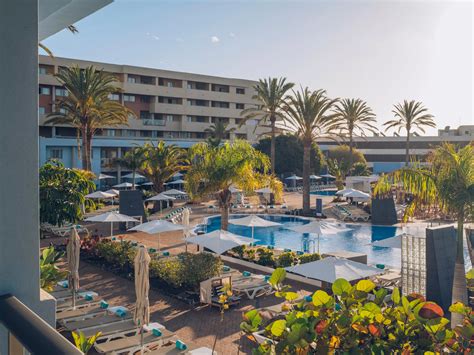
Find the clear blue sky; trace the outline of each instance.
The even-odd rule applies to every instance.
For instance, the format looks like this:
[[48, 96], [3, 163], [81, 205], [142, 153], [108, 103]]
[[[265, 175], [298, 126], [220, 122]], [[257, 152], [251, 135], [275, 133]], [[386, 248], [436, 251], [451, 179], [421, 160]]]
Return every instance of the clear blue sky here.
[[290, 1], [212, 0], [202, 1], [117, 0], [110, 5], [76, 24], [79, 31], [75, 36], [64, 30], [44, 42], [57, 56], [150, 67], [222, 76], [255, 79], [270, 76], [284, 76], [299, 85], [326, 89], [330, 97], [359, 97], [366, 100], [376, 113], [380, 123], [392, 118], [391, 105], [404, 99], [421, 100], [435, 116], [438, 127], [474, 124], [473, 55], [473, 17], [474, 7], [471, 1], [387, 1], [383, 0], [361, 1]]

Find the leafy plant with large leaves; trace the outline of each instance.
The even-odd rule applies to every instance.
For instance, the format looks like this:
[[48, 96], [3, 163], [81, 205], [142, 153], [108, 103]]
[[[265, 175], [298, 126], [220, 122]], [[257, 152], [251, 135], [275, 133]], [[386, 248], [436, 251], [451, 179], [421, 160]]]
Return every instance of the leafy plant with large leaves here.
[[164, 183], [172, 178], [174, 174], [187, 168], [188, 161], [186, 153], [184, 150], [172, 144], [168, 145], [163, 141], [159, 141], [156, 145], [151, 142], [145, 143], [141, 149], [144, 162], [141, 168], [141, 172], [153, 183], [153, 189], [158, 193], [162, 192], [164, 188]]
[[266, 325], [257, 309], [246, 313], [240, 327], [242, 331], [250, 336], [258, 330], [263, 330], [263, 335], [269, 339], [254, 349], [253, 354], [346, 354], [350, 353], [365, 354], [390, 354], [394, 353], [405, 354], [430, 354], [448, 351], [458, 353], [469, 352], [474, 344], [474, 317], [471, 308], [458, 303], [451, 306], [450, 311], [462, 315], [464, 324], [451, 331], [448, 319], [444, 318], [444, 312], [437, 304], [427, 301], [420, 295], [401, 296], [399, 290], [395, 288], [391, 296], [387, 296], [387, 289], [377, 289], [371, 280], [362, 280], [354, 285], [343, 279], [336, 280], [332, 286], [333, 296], [322, 290], [318, 290], [312, 295], [301, 298], [287, 286], [283, 284], [285, 273], [284, 269], [276, 269], [269, 281], [275, 289], [275, 296], [285, 300], [282, 306], [283, 316], [275, 318]]
[[395, 116], [395, 119], [385, 122], [384, 125], [386, 131], [390, 129], [397, 129], [398, 133], [403, 129], [405, 129], [407, 134], [406, 141], [406, 147], [405, 166], [408, 166], [410, 153], [410, 133], [419, 131], [423, 133], [425, 132], [424, 127], [437, 127], [433, 119], [435, 117], [428, 113], [428, 109], [420, 102], [413, 100], [410, 101], [404, 100], [404, 102], [394, 105], [394, 109], [392, 111]]
[[221, 209], [221, 228], [227, 231], [231, 197], [230, 187], [233, 185], [249, 193], [253, 193], [256, 189], [269, 186], [274, 192], [278, 200], [282, 189], [281, 182], [272, 175], [268, 174], [269, 162], [268, 157], [251, 146], [248, 142], [241, 140], [236, 140], [231, 143], [227, 142], [218, 147], [213, 147], [206, 143], [200, 143], [193, 146], [189, 152], [190, 167], [186, 176], [187, 183], [186, 188], [192, 199], [211, 196], [215, 196]]
[[53, 225], [61, 226], [67, 222], [74, 223], [83, 218], [83, 206], [88, 207], [93, 207], [93, 202], [89, 199], [85, 199], [85, 195], [94, 190], [95, 186], [91, 178], [90, 172], [76, 169], [71, 169], [67, 168], [59, 161], [52, 160], [43, 165], [39, 171], [40, 203], [40, 219], [41, 223], [49, 223]]
[[66, 278], [68, 272], [61, 271], [57, 265], [58, 261], [64, 256], [64, 253], [55, 250], [54, 246], [52, 246], [43, 249], [40, 255], [40, 287], [47, 291], [52, 291], [53, 287], [60, 281]]
[[270, 128], [269, 132], [265, 131], [264, 135], [270, 135], [271, 141], [270, 155], [271, 163], [271, 171], [273, 175], [275, 172], [275, 163], [276, 159], [275, 146], [275, 140], [277, 133], [277, 122], [283, 120], [283, 109], [285, 105], [286, 96], [288, 91], [293, 88], [294, 84], [286, 81], [286, 78], [270, 78], [266, 79], [260, 79], [257, 85], [253, 86], [256, 93], [252, 98], [258, 102], [257, 107], [250, 107], [242, 111], [241, 115], [244, 117], [244, 122], [251, 119], [254, 119], [258, 121], [258, 125], [265, 128]]
[[[437, 206], [447, 213], [454, 215], [457, 221], [457, 251], [455, 271], [452, 295], [452, 303], [460, 301], [467, 304], [467, 295], [463, 252], [464, 248], [464, 222], [473, 220], [474, 214], [474, 148], [471, 144], [459, 149], [451, 144], [446, 143], [432, 151], [428, 159], [430, 166], [423, 166], [405, 167], [382, 177], [375, 188], [374, 193], [380, 196], [390, 196], [393, 185], [401, 187], [408, 193], [412, 195], [413, 199], [405, 210], [404, 220], [406, 221], [415, 211], [426, 207]], [[455, 314], [451, 320], [455, 324], [460, 323], [460, 318]]]
[[96, 341], [102, 334], [100, 331], [93, 335], [89, 337], [86, 337], [82, 331], [74, 332], [73, 330], [72, 335], [76, 348], [77, 348], [85, 354], [87, 354], [95, 343]]
[[75, 66], [68, 68], [64, 68], [54, 76], [67, 91], [67, 95], [56, 98], [55, 111], [49, 114], [46, 124], [63, 125], [65, 124], [77, 128], [78, 147], [80, 151], [79, 138], [82, 138], [82, 168], [86, 170], [91, 170], [91, 153], [92, 139], [98, 130], [105, 127], [109, 128], [120, 125], [127, 125], [129, 117], [135, 117], [134, 113], [119, 102], [110, 99], [108, 96], [121, 90], [116, 84], [118, 80], [115, 76], [102, 70], [98, 70], [92, 66], [85, 68], [79, 68], [79, 66]]

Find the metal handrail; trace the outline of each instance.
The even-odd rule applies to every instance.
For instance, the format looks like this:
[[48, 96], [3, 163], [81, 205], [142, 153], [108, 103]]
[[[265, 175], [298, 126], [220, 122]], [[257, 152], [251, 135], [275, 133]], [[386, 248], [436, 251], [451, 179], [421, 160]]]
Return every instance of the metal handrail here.
[[19, 300], [11, 294], [0, 295], [0, 321], [7, 329], [30, 353], [40, 355], [45, 354], [84, 354], [35, 313]]

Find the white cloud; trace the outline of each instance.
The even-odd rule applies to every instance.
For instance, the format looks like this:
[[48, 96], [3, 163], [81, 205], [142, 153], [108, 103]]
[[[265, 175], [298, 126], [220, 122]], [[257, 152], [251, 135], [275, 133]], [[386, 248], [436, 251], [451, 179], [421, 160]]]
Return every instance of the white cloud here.
[[157, 36], [155, 35], [151, 36], [154, 38], [152, 39], [159, 40], [161, 39]]
[[231, 38], [235, 38], [236, 35], [234, 34], [236, 33], [230, 32], [229, 35]]
[[211, 38], [211, 42], [214, 43], [219, 43], [220, 41], [220, 39], [216, 36], [212, 36]]

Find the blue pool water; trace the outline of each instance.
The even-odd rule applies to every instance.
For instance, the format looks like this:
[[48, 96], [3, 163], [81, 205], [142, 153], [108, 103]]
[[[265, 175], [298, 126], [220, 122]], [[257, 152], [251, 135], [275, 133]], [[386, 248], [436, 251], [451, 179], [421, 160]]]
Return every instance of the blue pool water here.
[[[374, 226], [367, 224], [356, 224], [336, 223], [342, 228], [348, 228], [351, 230], [340, 234], [320, 237], [320, 253], [339, 251], [343, 250], [367, 254], [369, 263], [374, 264], [379, 263], [388, 265], [394, 267], [400, 267], [401, 258], [400, 249], [375, 247], [369, 244], [373, 241], [385, 239], [396, 235], [402, 233], [402, 229], [390, 226]], [[285, 227], [299, 225], [309, 223], [309, 221], [299, 217], [291, 216], [267, 215], [260, 215], [262, 218], [283, 224], [284, 226], [271, 227], [267, 228], [255, 228], [254, 237], [257, 241], [257, 245], [271, 245], [278, 248], [289, 249], [296, 251], [312, 252], [317, 250], [317, 238], [315, 235], [303, 234], [286, 229]], [[229, 224], [229, 231], [236, 234], [251, 237], [251, 228]], [[205, 232], [209, 232], [220, 229], [220, 216], [215, 216], [208, 219], [208, 223], [205, 227]], [[423, 233], [423, 231], [410, 229], [409, 233]], [[243, 217], [246, 215], [231, 215], [230, 219]], [[408, 232], [405, 227], [403, 231]]]
[[328, 196], [335, 196], [335, 195], [337, 191], [335, 190], [321, 190], [323, 191], [319, 191], [311, 192], [311, 195]]

